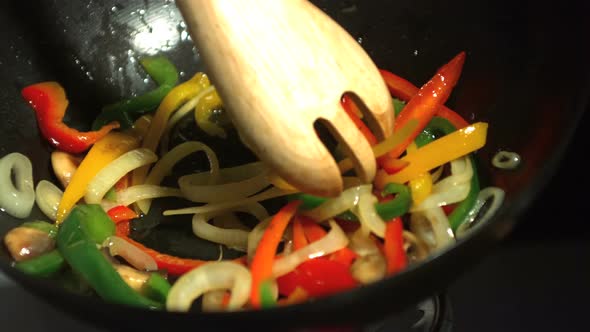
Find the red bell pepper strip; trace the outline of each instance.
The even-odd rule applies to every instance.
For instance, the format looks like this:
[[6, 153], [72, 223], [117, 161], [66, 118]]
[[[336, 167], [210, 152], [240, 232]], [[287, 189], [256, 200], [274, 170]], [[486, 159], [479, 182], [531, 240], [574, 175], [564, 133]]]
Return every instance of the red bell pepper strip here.
[[[327, 235], [327, 231], [322, 228], [322, 227], [312, 220], [308, 218], [301, 221], [305, 235], [307, 239], [310, 243], [317, 241]], [[352, 263], [358, 256], [356, 253], [347, 247], [345, 247], [335, 252], [328, 256], [328, 259], [339, 262], [349, 267]]]
[[404, 269], [407, 264], [407, 257], [403, 246], [404, 242], [403, 239], [403, 227], [401, 217], [397, 217], [387, 223], [384, 240], [384, 251], [387, 264], [387, 273], [391, 275]]
[[389, 152], [390, 157], [397, 158], [404, 152], [407, 147], [426, 126], [435, 114], [438, 109], [446, 102], [458, 80], [460, 76], [465, 59], [465, 52], [461, 52], [448, 63], [439, 69], [432, 79], [428, 82], [412, 97], [396, 119], [395, 125], [395, 129], [403, 128], [410, 120], [417, 120], [418, 124], [411, 135], [409, 135], [403, 143], [397, 146]]
[[[121, 221], [116, 226], [116, 235], [124, 239], [152, 257], [156, 262], [159, 269], [167, 271], [169, 275], [175, 276], [179, 276], [193, 269], [198, 267], [207, 262], [203, 260], [182, 258], [162, 253], [147, 247], [129, 237], [130, 231], [130, 225], [128, 221]], [[241, 257], [232, 261], [245, 265], [246, 261], [246, 257]]]
[[137, 213], [128, 207], [123, 205], [120, 205], [109, 209], [107, 213], [112, 220], [117, 224], [123, 221], [128, 221], [132, 219], [138, 218], [138, 217]]
[[39, 127], [42, 134], [49, 142], [51, 145], [60, 150], [75, 154], [84, 152], [93, 144], [112, 130], [119, 127], [119, 124], [115, 122], [105, 125], [101, 129], [96, 131], [82, 132], [68, 126], [63, 122], [63, 118], [68, 105], [68, 101], [64, 90], [59, 83], [51, 81], [36, 84], [25, 87], [21, 92], [22, 96], [32, 107], [35, 111]]
[[389, 174], [394, 174], [400, 171], [410, 164], [409, 163], [409, 162], [402, 160], [398, 158], [395, 158], [388, 154], [385, 155], [379, 158], [379, 165]]
[[301, 264], [293, 271], [277, 279], [279, 294], [289, 296], [294, 292], [297, 287], [301, 287], [304, 290], [312, 297], [319, 297], [343, 291], [355, 287], [357, 283], [351, 274], [349, 266], [341, 263], [323, 258], [316, 258], [305, 262]]
[[[419, 88], [414, 85], [410, 82], [386, 70], [380, 70], [381, 75], [382, 75], [391, 94], [395, 97], [403, 101], [407, 102], [419, 92]], [[459, 129], [467, 126], [468, 122], [456, 112], [443, 105], [436, 110], [436, 115], [445, 118], [450, 121], [453, 125]]]
[[343, 108], [349, 116], [355, 125], [363, 135], [371, 146], [377, 144], [377, 140], [375, 136], [361, 119], [358, 114], [359, 114], [358, 108], [352, 99], [348, 95], [344, 95], [341, 100], [341, 104]]
[[277, 248], [280, 242], [282, 236], [288, 224], [296, 212], [298, 207], [302, 202], [295, 200], [286, 205], [272, 218], [259, 243], [251, 263], [251, 271], [252, 279], [251, 296], [250, 300], [251, 304], [254, 308], [260, 308], [261, 304], [260, 291], [260, 287], [263, 282], [272, 277], [272, 270]]

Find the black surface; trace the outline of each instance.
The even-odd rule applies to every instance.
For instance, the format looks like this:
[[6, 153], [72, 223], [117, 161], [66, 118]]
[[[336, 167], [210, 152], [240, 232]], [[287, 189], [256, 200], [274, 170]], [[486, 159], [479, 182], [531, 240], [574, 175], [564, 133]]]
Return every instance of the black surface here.
[[[385, 281], [311, 304], [261, 312], [226, 315], [177, 315], [160, 312], [151, 313], [105, 304], [101, 301], [73, 296], [50, 284], [24, 277], [9, 268], [6, 259], [0, 260], [0, 267], [26, 287], [56, 305], [94, 323], [122, 327], [121, 320], [131, 321], [140, 328], [164, 329], [177, 324], [190, 324], [201, 327], [218, 327], [225, 324], [255, 325], [262, 319], [272, 319], [278, 324], [345, 324], [369, 320], [403, 308], [437, 289], [443, 289], [463, 271], [491, 250], [509, 233], [514, 223], [554, 173], [559, 156], [588, 101], [589, 55], [585, 41], [590, 22], [585, 19], [589, 3], [574, 1], [539, 2], [487, 1], [368, 1], [356, 3], [359, 12], [349, 17], [340, 8], [352, 4], [343, 2], [317, 1], [342, 21], [370, 52], [379, 66], [393, 71], [419, 84], [425, 81], [437, 67], [461, 50], [467, 50], [467, 60], [463, 75], [450, 103], [458, 111], [470, 119], [488, 121], [491, 125], [488, 144], [478, 155], [486, 161], [500, 148], [510, 148], [520, 153], [525, 163], [518, 172], [501, 172], [491, 169], [485, 161], [481, 170], [495, 184], [508, 190], [507, 201], [497, 217], [470, 238], [424, 264]], [[0, 6], [0, 38], [7, 44], [0, 52], [0, 108], [2, 140], [0, 146], [2, 153], [18, 151], [32, 157], [36, 179], [49, 178], [48, 155], [50, 149], [39, 137], [31, 110], [18, 97], [19, 89], [30, 83], [55, 79], [63, 83], [72, 101], [68, 120], [82, 128], [86, 125], [80, 120], [91, 119], [103, 103], [147, 90], [136, 57], [156, 52], [169, 55], [188, 76], [197, 69], [198, 53], [193, 52], [191, 43], [182, 34], [182, 29], [170, 2], [138, 1], [121, 3], [114, 1], [63, 2], [54, 0], [41, 2], [5, 1]], [[539, 216], [552, 219], [569, 212], [566, 204], [555, 208], [543, 202], [547, 209]], [[0, 223], [0, 235], [20, 221], [3, 217]], [[543, 236], [553, 244], [552, 227], [544, 227], [548, 231]], [[569, 197], [567, 189], [557, 197]], [[572, 187], [582, 181], [574, 177]], [[525, 225], [535, 218], [524, 217]], [[529, 226], [523, 229], [544, 232]]]

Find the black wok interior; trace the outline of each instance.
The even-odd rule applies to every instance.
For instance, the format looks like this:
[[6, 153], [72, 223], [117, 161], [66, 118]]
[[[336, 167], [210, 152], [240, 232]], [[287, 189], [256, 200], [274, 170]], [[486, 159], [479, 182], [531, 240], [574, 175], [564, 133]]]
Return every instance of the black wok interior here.
[[[273, 310], [227, 314], [175, 314], [163, 312], [147, 313], [141, 310], [119, 306], [67, 292], [53, 282], [28, 278], [12, 269], [7, 252], [0, 250], [0, 268], [29, 290], [69, 312], [100, 325], [123, 329], [122, 320], [142, 328], [156, 329], [189, 323], [202, 329], [254, 324], [286, 329], [301, 326], [332, 326], [363, 322], [384, 316], [443, 288], [500, 242], [551, 176], [588, 102], [589, 84], [589, 52], [585, 46], [590, 25], [584, 16], [590, 6], [584, 1], [439, 1], [429, 0], [339, 1], [313, 1], [342, 24], [365, 48], [379, 66], [408, 79], [418, 86], [426, 82], [436, 69], [462, 50], [468, 52], [463, 75], [448, 104], [470, 121], [484, 121], [490, 124], [488, 143], [477, 155], [487, 182], [506, 189], [508, 199], [497, 216], [452, 248], [392, 278], [361, 288], [311, 303]], [[80, 129], [86, 129], [104, 104], [147, 91], [153, 87], [136, 59], [157, 53], [168, 56], [181, 72], [181, 80], [186, 80], [195, 72], [204, 70], [173, 1], [97, 1], [8, 1], [0, 3], [0, 35], [3, 45], [0, 51], [0, 156], [17, 151], [32, 158], [35, 182], [52, 177], [49, 161], [50, 147], [39, 135], [33, 111], [20, 99], [20, 88], [33, 83], [55, 79], [63, 85], [71, 102], [65, 121]], [[151, 224], [138, 225], [134, 236], [148, 245], [174, 254], [213, 259], [217, 258], [217, 247], [192, 238], [178, 238], [177, 228], [158, 227], [158, 231], [146, 232], [161, 218], [151, 218]], [[221, 165], [235, 165], [254, 157], [234, 140], [210, 142], [220, 152]], [[519, 153], [525, 163], [516, 171], [500, 171], [491, 168], [490, 159], [500, 149], [509, 149]], [[22, 222], [0, 212], [0, 236]], [[197, 158], [188, 166], [198, 169], [203, 162]], [[200, 138], [199, 134], [180, 130], [179, 134]], [[31, 218], [44, 218], [40, 211], [35, 209]]]

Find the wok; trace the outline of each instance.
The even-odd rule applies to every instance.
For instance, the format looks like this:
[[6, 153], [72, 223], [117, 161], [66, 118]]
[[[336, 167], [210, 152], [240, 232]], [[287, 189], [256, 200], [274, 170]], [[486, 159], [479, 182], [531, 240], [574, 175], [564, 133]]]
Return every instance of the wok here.
[[[461, 50], [468, 52], [463, 75], [448, 104], [469, 120], [490, 122], [488, 145], [478, 152], [484, 182], [504, 188], [507, 194], [504, 205], [493, 219], [447, 250], [391, 278], [360, 288], [310, 303], [266, 311], [210, 314], [182, 314], [144, 311], [74, 294], [51, 282], [28, 277], [11, 268], [8, 253], [0, 251], [0, 269], [30, 291], [73, 315], [105, 327], [125, 329], [127, 324], [139, 329], [160, 329], [186, 325], [198, 328], [269, 327], [284, 330], [289, 328], [358, 325], [383, 317], [442, 289], [491, 250], [508, 234], [523, 212], [551, 178], [588, 102], [589, 92], [588, 51], [584, 41], [590, 25], [581, 15], [589, 10], [587, 2], [577, 1], [535, 2], [498, 0], [492, 1], [332, 1], [325, 0], [314, 2], [337, 20], [366, 48], [379, 67], [390, 70], [418, 85], [426, 82], [436, 69]], [[20, 152], [32, 158], [35, 182], [52, 177], [49, 160], [50, 148], [39, 135], [33, 111], [21, 100], [19, 92], [23, 86], [46, 80], [56, 80], [64, 86], [70, 101], [70, 110], [65, 121], [85, 130], [102, 105], [149, 90], [152, 86], [136, 61], [139, 56], [164, 53], [177, 65], [184, 80], [203, 68], [172, 1], [47, 1], [3, 1], [0, 10], [0, 34], [3, 46], [0, 52], [0, 153]], [[500, 171], [491, 167], [490, 159], [499, 149], [510, 149], [522, 155], [523, 164], [517, 171]], [[173, 229], [136, 235], [148, 245], [171, 251], [179, 250]], [[238, 163], [252, 156], [232, 144], [216, 142], [227, 164]], [[188, 251], [199, 250], [201, 258], [216, 258], [218, 249], [191, 242]], [[0, 213], [0, 235], [23, 222]], [[30, 218], [43, 217], [37, 209]]]

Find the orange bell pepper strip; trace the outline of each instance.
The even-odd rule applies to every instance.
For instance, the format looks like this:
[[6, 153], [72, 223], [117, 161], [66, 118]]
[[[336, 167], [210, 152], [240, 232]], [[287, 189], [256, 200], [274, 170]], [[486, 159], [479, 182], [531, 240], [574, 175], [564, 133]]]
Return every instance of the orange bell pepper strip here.
[[82, 153], [89, 149], [91, 145], [105, 136], [112, 130], [119, 127], [119, 123], [113, 122], [108, 124], [96, 131], [82, 132], [68, 126], [62, 121], [69, 103], [64, 90], [60, 84], [53, 81], [34, 84], [26, 87], [21, 92], [22, 96], [32, 107], [35, 111], [37, 120], [41, 133], [48, 141], [51, 145], [60, 150], [71, 153]]
[[272, 270], [277, 248], [280, 242], [282, 236], [288, 224], [295, 214], [301, 202], [296, 200], [291, 202], [286, 205], [272, 218], [259, 243], [254, 256], [252, 260], [251, 267], [252, 283], [250, 300], [251, 304], [254, 308], [260, 308], [261, 304], [260, 289], [262, 283], [272, 277]]
[[300, 216], [297, 216], [294, 218], [292, 230], [293, 234], [293, 248], [294, 250], [298, 250], [308, 245], [308, 241], [305, 235]]
[[73, 207], [85, 194], [89, 183], [101, 169], [120, 156], [127, 152], [139, 147], [139, 140], [135, 137], [119, 132], [112, 132], [95, 143], [84, 158], [65, 189], [64, 193], [58, 207], [56, 223], [59, 224], [63, 221]]

